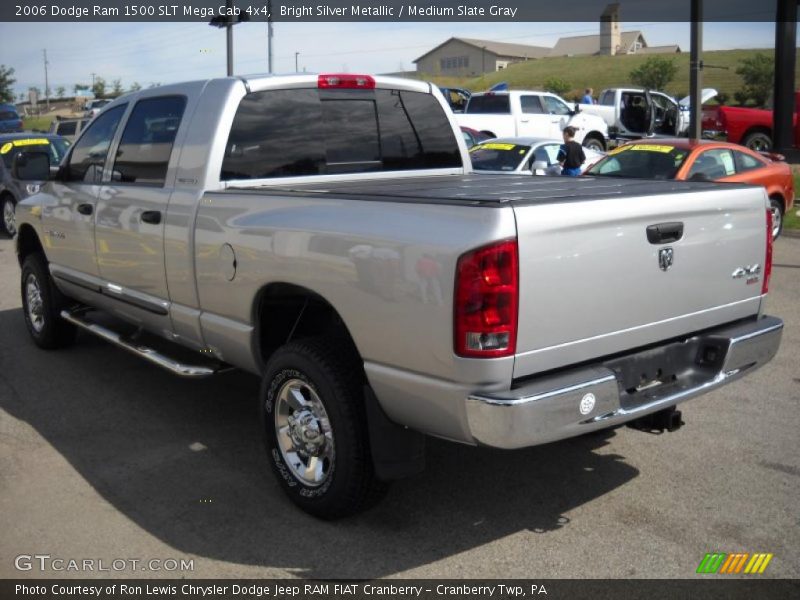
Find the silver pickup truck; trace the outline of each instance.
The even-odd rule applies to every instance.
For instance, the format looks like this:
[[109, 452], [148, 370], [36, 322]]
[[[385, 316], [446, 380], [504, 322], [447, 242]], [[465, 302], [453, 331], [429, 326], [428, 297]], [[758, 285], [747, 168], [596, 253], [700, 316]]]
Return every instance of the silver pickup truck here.
[[292, 501], [314, 515], [331, 519], [361, 511], [379, 498], [390, 480], [416, 473], [424, 466], [424, 435], [507, 449], [538, 445], [649, 417], [651, 426], [674, 429], [680, 422], [675, 405], [732, 381], [769, 362], [779, 346], [783, 322], [763, 314], [771, 267], [770, 210], [764, 190], [756, 187], [686, 182], [472, 175], [465, 145], [439, 91], [426, 83], [354, 74], [212, 79], [144, 90], [117, 99], [93, 120], [58, 167], [36, 151], [19, 155], [12, 169], [23, 179], [49, 179], [38, 194], [19, 203], [17, 240], [24, 318], [34, 343], [49, 350], [73, 343], [77, 329], [90, 332], [184, 377], [205, 377], [233, 366], [264, 377], [259, 401], [269, 463]]

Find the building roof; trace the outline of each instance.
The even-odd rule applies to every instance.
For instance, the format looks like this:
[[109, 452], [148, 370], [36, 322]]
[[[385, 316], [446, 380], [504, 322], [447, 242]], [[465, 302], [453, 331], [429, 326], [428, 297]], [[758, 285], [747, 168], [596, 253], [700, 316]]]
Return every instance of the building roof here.
[[484, 48], [489, 52], [499, 56], [518, 58], [540, 58], [550, 55], [551, 49], [546, 47], [507, 43], [468, 38], [456, 37], [452, 37], [416, 59], [412, 62], [418, 62], [432, 53], [453, 41], [458, 41], [475, 47], [479, 49]]
[[[560, 38], [554, 47], [550, 52], [550, 56], [569, 56], [592, 55], [599, 53], [601, 36], [598, 34], [593, 35], [577, 36]], [[648, 47], [641, 31], [635, 30], [636, 31], [621, 32], [620, 37], [621, 53], [627, 53], [636, 41], [641, 38], [644, 47]]]
[[676, 53], [680, 53], [681, 49], [679, 45], [666, 45], [662, 46], [647, 46], [640, 49], [637, 53], [646, 54], [657, 54]]

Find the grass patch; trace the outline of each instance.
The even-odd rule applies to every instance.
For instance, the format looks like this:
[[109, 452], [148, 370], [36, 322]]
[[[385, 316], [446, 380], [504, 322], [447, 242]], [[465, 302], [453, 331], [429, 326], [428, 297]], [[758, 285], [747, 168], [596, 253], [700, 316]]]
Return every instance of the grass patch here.
[[27, 131], [33, 130], [44, 131], [49, 131], [53, 118], [51, 117], [25, 117], [23, 123], [24, 129]]
[[797, 192], [800, 191], [800, 165], [793, 165], [792, 167], [795, 191], [796, 195], [794, 207], [784, 214], [783, 228], [787, 229], [800, 230], [800, 206], [797, 201]]

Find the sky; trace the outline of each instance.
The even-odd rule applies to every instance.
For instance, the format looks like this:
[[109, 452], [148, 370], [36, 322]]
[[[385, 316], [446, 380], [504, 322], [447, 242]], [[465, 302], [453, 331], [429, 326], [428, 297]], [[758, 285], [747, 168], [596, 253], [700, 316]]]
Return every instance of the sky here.
[[[109, 82], [119, 78], [126, 91], [135, 82], [143, 86], [222, 76], [226, 73], [225, 32], [204, 23], [4, 23], [0, 24], [0, 37], [3, 41], [0, 62], [15, 69], [17, 95], [34, 86], [44, 90], [43, 49], [47, 50], [50, 90], [64, 86], [69, 96], [75, 84], [91, 84], [93, 73]], [[295, 72], [295, 52], [299, 71], [318, 72], [347, 71], [369, 73], [383, 73], [414, 69], [413, 60], [447, 39], [456, 36], [552, 47], [560, 36], [598, 34], [599, 24], [595, 21], [560, 23], [278, 23], [274, 25], [274, 73]], [[749, 23], [705, 23], [704, 28], [704, 49], [774, 48], [774, 24], [766, 22]], [[236, 74], [267, 73], [267, 25], [260, 22], [247, 22], [234, 26], [234, 65]], [[642, 30], [649, 45], [679, 44], [684, 51], [689, 51], [690, 24], [685, 22], [663, 23], [622, 23], [622, 30]]]

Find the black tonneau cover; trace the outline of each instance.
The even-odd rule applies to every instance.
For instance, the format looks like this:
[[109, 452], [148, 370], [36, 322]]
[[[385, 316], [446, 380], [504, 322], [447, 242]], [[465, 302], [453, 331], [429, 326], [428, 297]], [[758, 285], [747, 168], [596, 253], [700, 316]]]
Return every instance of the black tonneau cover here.
[[459, 175], [407, 177], [352, 181], [309, 183], [304, 184], [230, 187], [230, 191], [277, 195], [302, 195], [319, 194], [348, 199], [400, 202], [414, 202], [501, 206], [508, 204], [567, 202], [613, 197], [632, 197], [708, 190], [731, 186], [744, 187], [744, 184], [693, 182], [602, 177], [560, 177], [470, 174]]

